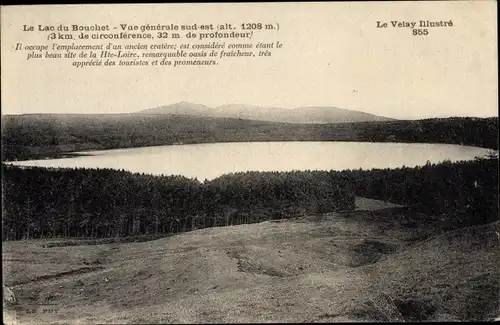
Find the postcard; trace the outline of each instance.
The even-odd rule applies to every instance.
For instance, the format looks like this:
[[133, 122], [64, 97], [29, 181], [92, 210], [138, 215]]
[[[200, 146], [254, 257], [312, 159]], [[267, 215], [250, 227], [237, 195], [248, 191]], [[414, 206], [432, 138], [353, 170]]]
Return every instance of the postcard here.
[[499, 318], [498, 137], [498, 98], [497, 3], [493, 1], [397, 1], [385, 2], [105, 4], [1, 6], [2, 210], [3, 312], [4, 324], [122, 324], [316, 322], [490, 321]]

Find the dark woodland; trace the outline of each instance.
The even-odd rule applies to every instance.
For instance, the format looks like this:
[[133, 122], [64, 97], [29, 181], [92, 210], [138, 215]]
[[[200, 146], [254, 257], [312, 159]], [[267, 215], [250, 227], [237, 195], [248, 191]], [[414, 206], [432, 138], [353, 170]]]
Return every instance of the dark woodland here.
[[438, 222], [451, 228], [494, 221], [498, 218], [498, 158], [492, 158], [458, 163], [428, 164], [423, 167], [374, 170], [267, 172], [249, 172], [224, 175], [214, 180], [202, 182], [180, 176], [154, 176], [107, 169], [51, 169], [3, 165], [3, 240], [10, 240], [64, 237], [76, 237], [95, 238], [147, 235], [170, 234], [208, 227], [232, 225], [354, 209], [355, 196], [361, 196], [389, 201], [407, 206], [410, 213], [425, 217], [421, 221]]

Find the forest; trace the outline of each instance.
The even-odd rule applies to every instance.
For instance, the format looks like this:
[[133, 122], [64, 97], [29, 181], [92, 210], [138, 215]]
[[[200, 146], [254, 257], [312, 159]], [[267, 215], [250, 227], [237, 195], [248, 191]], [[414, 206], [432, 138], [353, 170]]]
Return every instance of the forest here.
[[475, 118], [463, 117], [404, 121], [364, 122], [325, 124], [294, 124], [226, 118], [215, 118], [178, 115], [160, 115], [110, 114], [106, 115], [66, 114], [35, 114], [31, 115], [2, 115], [2, 161], [26, 160], [69, 155], [76, 151], [94, 150], [194, 143], [261, 141], [356, 141], [442, 143], [476, 146], [498, 150], [498, 117], [486, 118]]
[[486, 158], [473, 161], [454, 163], [428, 164], [423, 167], [371, 170], [267, 172], [250, 172], [227, 174], [213, 180], [204, 182], [179, 176], [155, 176], [108, 169], [50, 169], [34, 167], [19, 167], [2, 164], [3, 199], [2, 240], [64, 237], [97, 238], [158, 234], [170, 234], [208, 227], [242, 224], [354, 209], [355, 196], [362, 196], [407, 205], [432, 218], [448, 222], [453, 227], [491, 222], [498, 218], [498, 158]]
[[498, 220], [498, 182], [499, 162], [497, 156], [487, 158], [477, 158], [472, 161], [454, 163], [447, 161], [437, 164], [429, 164], [412, 168], [382, 169], [350, 171], [346, 172], [349, 182], [355, 190], [357, 196], [366, 197], [392, 202], [406, 206], [409, 210], [425, 216], [429, 220], [439, 221], [443, 225], [449, 228], [454, 228], [477, 224], [484, 224]]
[[154, 176], [107, 169], [47, 169], [34, 167], [22, 168], [3, 164], [3, 239], [60, 237], [114, 237], [164, 233], [175, 233], [200, 228], [231, 225], [286, 218], [325, 211], [347, 210], [354, 208], [354, 196], [343, 183], [341, 175], [327, 172], [243, 173], [229, 175], [210, 181], [201, 182], [180, 176]]

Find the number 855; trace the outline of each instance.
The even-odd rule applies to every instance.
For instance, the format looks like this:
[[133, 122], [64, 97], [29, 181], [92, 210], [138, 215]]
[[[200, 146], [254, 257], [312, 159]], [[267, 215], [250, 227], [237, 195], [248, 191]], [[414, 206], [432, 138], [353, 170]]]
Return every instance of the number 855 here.
[[413, 35], [428, 35], [428, 30], [426, 29], [413, 29]]

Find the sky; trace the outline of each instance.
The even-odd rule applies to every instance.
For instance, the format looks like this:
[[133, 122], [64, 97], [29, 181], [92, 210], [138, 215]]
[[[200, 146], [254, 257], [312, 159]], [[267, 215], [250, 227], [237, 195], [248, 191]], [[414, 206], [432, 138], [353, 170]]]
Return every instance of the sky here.
[[[270, 107], [292, 108], [306, 106], [331, 106], [402, 119], [454, 116], [498, 116], [497, 18], [496, 1], [448, 2], [430, 2], [277, 3], [114, 5], [20, 6], [1, 7], [1, 70], [2, 114], [53, 113], [127, 113], [184, 101], [214, 106], [238, 103]], [[31, 44], [48, 44], [41, 33], [21, 31], [24, 24], [136, 24], [218, 24], [227, 22], [237, 25], [246, 22], [279, 23], [279, 30], [255, 33], [252, 42], [280, 42], [284, 47], [273, 51], [271, 57], [225, 59], [216, 67], [151, 67], [74, 68], [68, 60], [25, 60], [26, 53], [15, 51], [16, 43]], [[413, 36], [410, 28], [376, 28], [378, 21], [453, 21], [453, 27], [431, 28], [427, 36]], [[153, 43], [172, 43], [176, 41], [155, 39]], [[68, 44], [73, 41], [60, 40], [59, 44]], [[190, 42], [183, 39], [175, 43]]]

